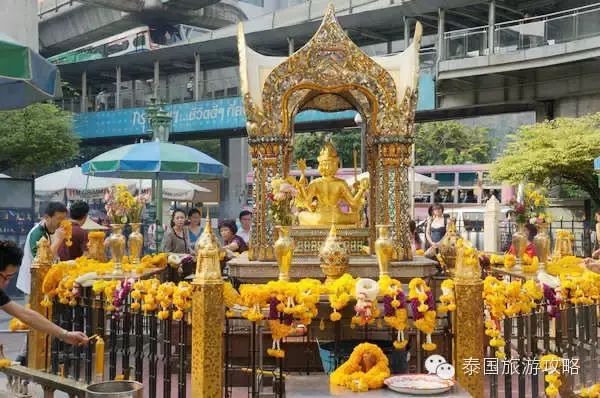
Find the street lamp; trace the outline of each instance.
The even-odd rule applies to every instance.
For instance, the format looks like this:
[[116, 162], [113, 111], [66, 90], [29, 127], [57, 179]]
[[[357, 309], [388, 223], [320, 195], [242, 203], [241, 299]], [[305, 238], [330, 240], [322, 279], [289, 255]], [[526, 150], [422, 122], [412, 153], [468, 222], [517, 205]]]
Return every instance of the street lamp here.
[[[163, 108], [163, 104], [157, 103], [155, 99], [152, 99], [152, 103], [146, 110], [146, 116], [149, 122], [153, 140], [157, 140], [161, 142], [168, 142], [171, 126], [172, 118], [170, 114]], [[153, 179], [153, 190], [155, 202], [156, 213], [156, 217], [162, 227], [163, 214], [162, 185], [162, 181], [157, 174], [156, 179]]]

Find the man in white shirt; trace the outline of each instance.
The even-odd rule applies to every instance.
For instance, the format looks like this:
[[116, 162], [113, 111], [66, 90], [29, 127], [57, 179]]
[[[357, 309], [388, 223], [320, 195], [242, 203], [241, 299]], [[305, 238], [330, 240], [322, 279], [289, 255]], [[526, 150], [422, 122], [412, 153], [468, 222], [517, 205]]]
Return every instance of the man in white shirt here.
[[252, 214], [249, 210], [244, 210], [240, 212], [239, 217], [241, 228], [238, 229], [237, 235], [241, 237], [247, 245], [249, 245], [251, 229], [252, 218]]
[[51, 242], [51, 250], [56, 259], [58, 256], [58, 251], [62, 244], [64, 239], [64, 231], [61, 226], [61, 222], [67, 217], [67, 208], [62, 202], [49, 202], [45, 210], [43, 220], [34, 226], [27, 236], [24, 252], [16, 283], [17, 288], [28, 295], [30, 294], [31, 282], [31, 266], [37, 253], [37, 243], [43, 236]]

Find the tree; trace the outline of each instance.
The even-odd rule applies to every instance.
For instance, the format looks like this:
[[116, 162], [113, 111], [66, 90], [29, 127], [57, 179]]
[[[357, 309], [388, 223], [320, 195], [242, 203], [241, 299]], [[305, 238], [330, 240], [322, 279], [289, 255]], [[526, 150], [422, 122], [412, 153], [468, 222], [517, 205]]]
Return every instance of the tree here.
[[468, 162], [481, 163], [487, 163], [491, 162], [491, 156], [494, 140], [489, 137], [487, 129], [467, 126], [455, 121], [443, 121], [419, 124], [417, 128], [415, 140], [416, 165], [442, 165], [463, 164]]
[[54, 105], [50, 104], [33, 104], [23, 109], [0, 112], [0, 161], [0, 171], [10, 170], [13, 175], [26, 175], [39, 171], [73, 157], [77, 154], [79, 140], [74, 134], [72, 128], [72, 118], [71, 113], [63, 111]]
[[357, 128], [352, 130], [344, 130], [331, 133], [325, 132], [296, 133], [294, 137], [294, 160], [305, 159], [308, 166], [312, 168], [316, 168], [318, 164], [317, 158], [322, 147], [328, 138], [330, 137], [335, 148], [341, 160], [343, 167], [353, 167], [353, 149], [357, 148], [359, 155], [358, 160], [360, 163], [360, 149], [361, 133]]
[[596, 205], [600, 206], [600, 191], [597, 177], [594, 172], [593, 165], [594, 159], [600, 156], [600, 113], [577, 118], [559, 118], [554, 120], [521, 127], [516, 134], [512, 135], [503, 155], [494, 163], [491, 172], [492, 178], [498, 181], [506, 181], [515, 184], [525, 181], [548, 185], [566, 183], [581, 189], [589, 195]]

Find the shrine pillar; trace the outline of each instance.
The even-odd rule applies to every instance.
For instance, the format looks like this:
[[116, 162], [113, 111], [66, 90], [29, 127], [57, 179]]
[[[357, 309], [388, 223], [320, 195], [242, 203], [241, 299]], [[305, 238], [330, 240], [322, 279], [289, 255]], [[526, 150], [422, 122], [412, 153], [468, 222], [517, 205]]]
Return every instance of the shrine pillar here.
[[[45, 238], [41, 238], [37, 243], [37, 254], [31, 267], [31, 287], [29, 300], [31, 309], [39, 313], [47, 319], [51, 319], [52, 313], [51, 308], [46, 308], [41, 305], [43, 299], [42, 286], [45, 276], [52, 265], [53, 259], [49, 240]], [[30, 327], [28, 335], [28, 367], [38, 370], [42, 370], [46, 369], [49, 362], [49, 336], [45, 333]]]
[[275, 260], [273, 249], [275, 239], [275, 230], [270, 213], [271, 201], [269, 197], [271, 181], [276, 176], [285, 177], [287, 170], [283, 166], [287, 157], [287, 147], [285, 138], [277, 135], [269, 136], [250, 136], [248, 140], [252, 162], [253, 176], [253, 185], [252, 196], [255, 208], [253, 213], [251, 235], [248, 255], [250, 260]]
[[[394, 135], [392, 136], [377, 136], [374, 141], [377, 145], [377, 152], [375, 180], [375, 203], [376, 215], [376, 224], [390, 224], [396, 251], [395, 258], [400, 261], [413, 259], [409, 228], [410, 214], [410, 205], [408, 171], [411, 164], [411, 153], [412, 137]], [[371, 223], [370, 227], [374, 229], [375, 223]]]

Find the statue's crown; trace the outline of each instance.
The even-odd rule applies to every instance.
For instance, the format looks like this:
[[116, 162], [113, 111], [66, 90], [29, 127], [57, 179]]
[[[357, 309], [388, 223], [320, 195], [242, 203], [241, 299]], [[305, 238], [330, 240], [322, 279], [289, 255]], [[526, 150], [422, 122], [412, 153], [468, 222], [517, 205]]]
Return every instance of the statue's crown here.
[[321, 150], [319, 155], [317, 159], [319, 161], [327, 159], [335, 159], [339, 157], [335, 148], [332, 144], [331, 142], [326, 142], [324, 146]]

